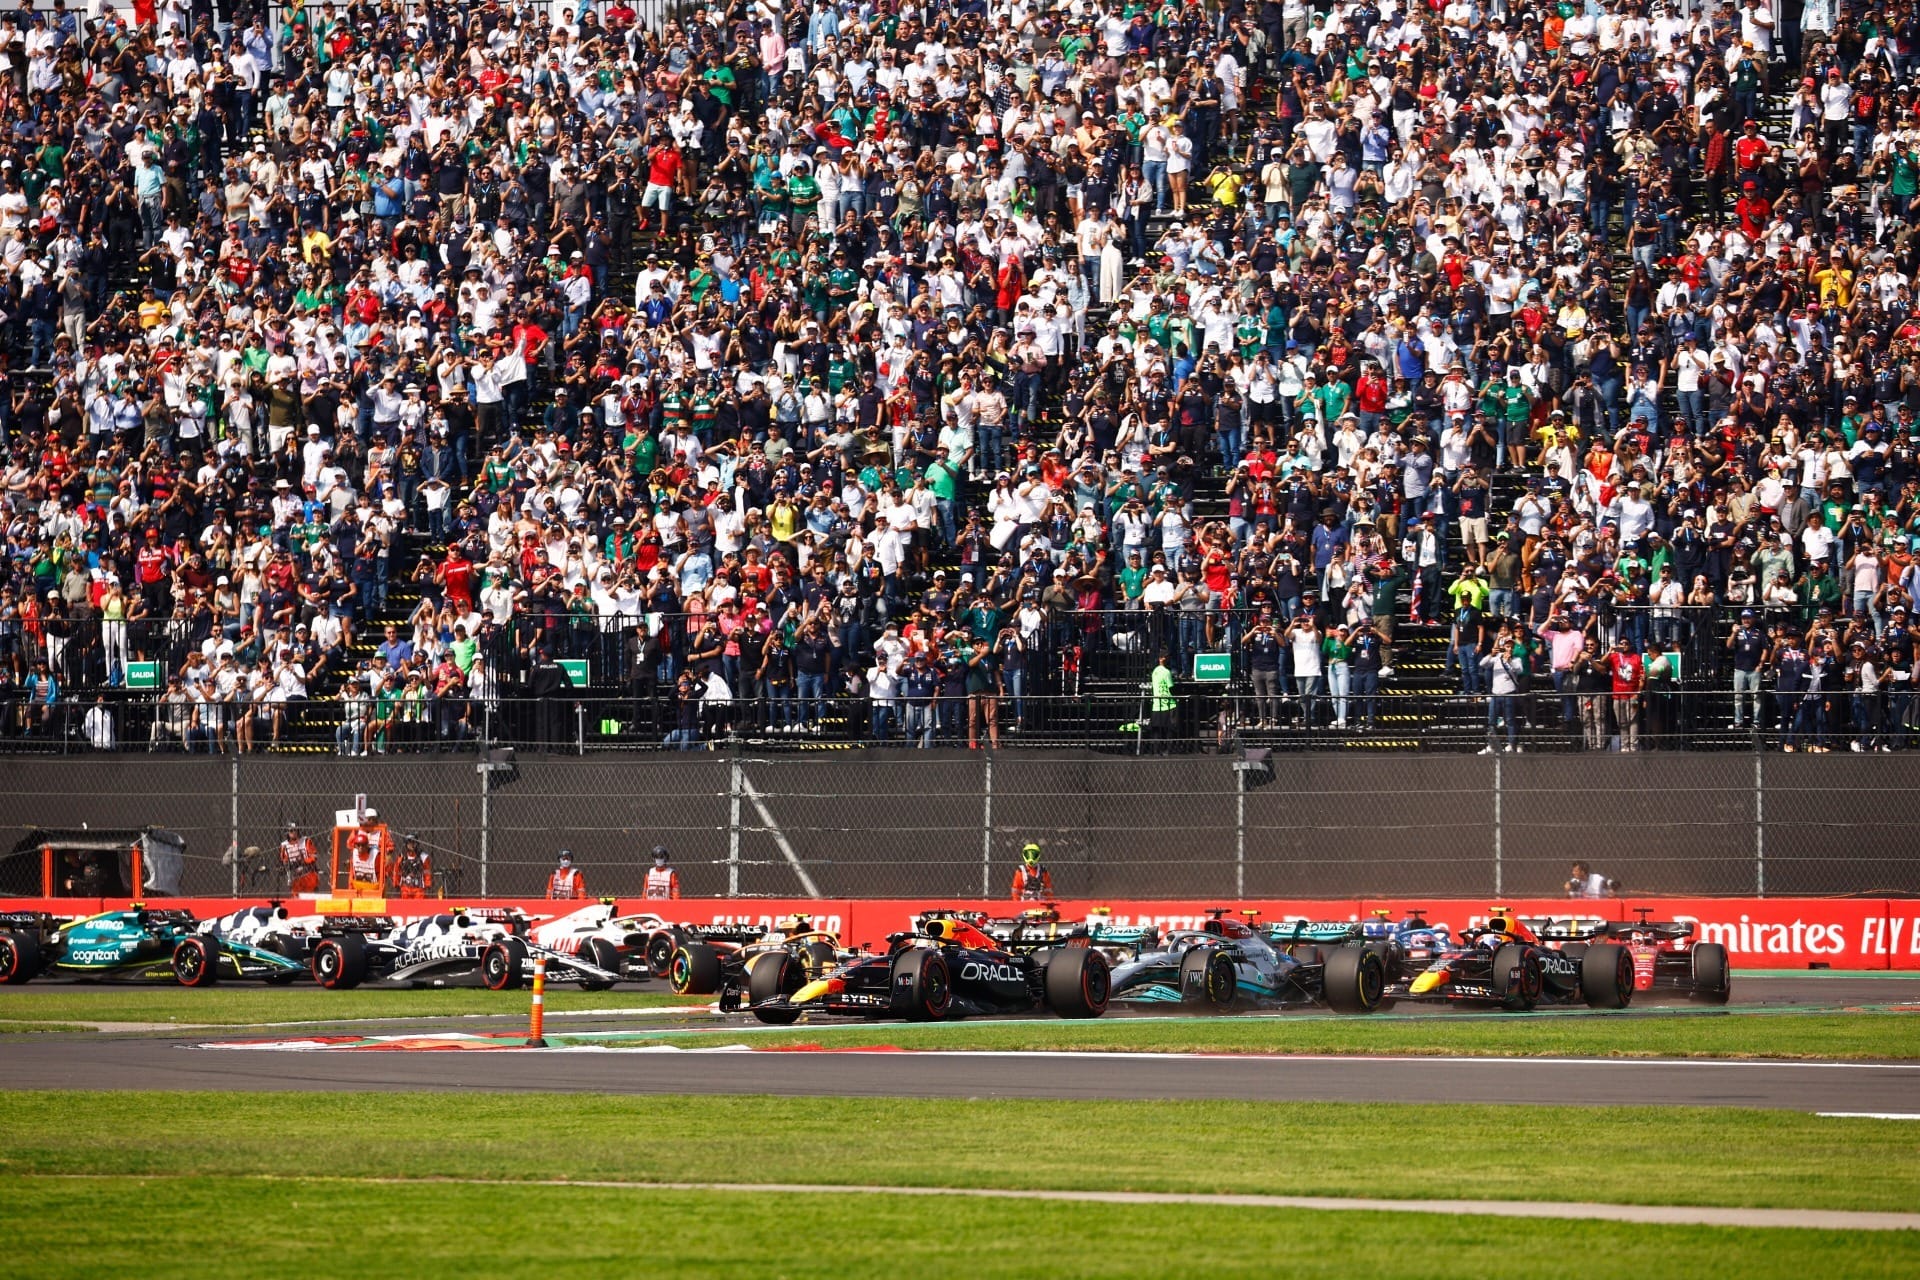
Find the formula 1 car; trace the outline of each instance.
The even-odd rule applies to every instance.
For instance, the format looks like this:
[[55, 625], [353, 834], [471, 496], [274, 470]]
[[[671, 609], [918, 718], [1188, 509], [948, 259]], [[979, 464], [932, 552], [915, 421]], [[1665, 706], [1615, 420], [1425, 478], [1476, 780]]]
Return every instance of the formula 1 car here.
[[669, 978], [676, 994], [718, 994], [722, 1011], [736, 1011], [744, 999], [752, 1000], [756, 972], [762, 972], [759, 982], [768, 997], [778, 993], [783, 982], [793, 989], [830, 971], [857, 952], [843, 951], [835, 934], [814, 928], [812, 917], [798, 914], [778, 920], [773, 929], [764, 931], [736, 926], [714, 926], [685, 938], [674, 953]]
[[415, 988], [483, 985], [494, 991], [522, 987], [533, 975], [535, 959], [545, 960], [550, 981], [576, 982], [590, 992], [608, 989], [623, 976], [619, 969], [604, 967], [588, 955], [567, 953], [530, 938], [531, 917], [512, 907], [440, 913], [391, 925], [385, 932], [379, 931], [380, 917], [329, 921], [312, 949], [310, 962], [315, 981], [330, 989], [350, 989], [370, 980]]
[[1731, 996], [1730, 962], [1724, 945], [1696, 941], [1697, 925], [1690, 921], [1653, 921], [1651, 908], [1636, 908], [1637, 921], [1549, 922], [1537, 929], [1543, 942], [1569, 956], [1581, 957], [1596, 943], [1613, 943], [1625, 948], [1632, 960], [1635, 991], [1681, 992], [1696, 1002], [1726, 1004]]
[[1387, 982], [1386, 961], [1379, 950], [1367, 945], [1358, 926], [1348, 922], [1297, 922], [1260, 929], [1227, 917], [1225, 909], [1215, 909], [1201, 928], [1170, 931], [1157, 945], [1115, 965], [1112, 977], [1113, 999], [1148, 1003], [1176, 1003], [1224, 1012], [1237, 1008], [1323, 1004], [1341, 1013], [1368, 1013], [1379, 1007]]
[[1021, 1012], [1044, 1008], [1066, 1018], [1096, 1018], [1106, 1012], [1111, 994], [1111, 966], [1106, 956], [1083, 935], [1046, 945], [1002, 944], [962, 918], [945, 917], [922, 921], [913, 931], [890, 935], [888, 953], [861, 955], [810, 981], [799, 963], [756, 964], [750, 989], [750, 1009], [760, 1021], [787, 1025], [803, 1014], [937, 1021], [957, 1016]]
[[574, 912], [533, 926], [529, 933], [530, 941], [561, 953], [581, 956], [600, 968], [619, 973], [624, 981], [645, 982], [669, 974], [672, 952], [679, 945], [677, 928], [656, 914], [645, 912], [619, 916], [616, 899], [608, 898]]
[[277, 985], [294, 981], [307, 970], [303, 962], [275, 949], [204, 932], [191, 912], [151, 910], [135, 903], [131, 908], [68, 921], [40, 913], [22, 913], [7, 917], [5, 932], [0, 934], [0, 982], [21, 982], [46, 974], [96, 980], [171, 981], [187, 987], [206, 987], [224, 979], [258, 980]]
[[1549, 946], [1506, 907], [1493, 907], [1487, 927], [1466, 931], [1460, 944], [1441, 953], [1409, 982], [1389, 983], [1388, 997], [1447, 1003], [1474, 1003], [1515, 1010], [1529, 1010], [1539, 1005], [1584, 1003], [1592, 1008], [1619, 1009], [1629, 1006], [1635, 989], [1633, 960], [1626, 948], [1613, 943], [1591, 943], [1577, 956]]

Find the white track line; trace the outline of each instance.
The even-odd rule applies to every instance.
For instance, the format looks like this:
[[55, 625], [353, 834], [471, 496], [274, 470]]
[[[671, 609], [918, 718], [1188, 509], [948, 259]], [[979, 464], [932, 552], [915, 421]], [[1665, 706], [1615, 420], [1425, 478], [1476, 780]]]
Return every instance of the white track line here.
[[1920, 1121], [1920, 1114], [1914, 1113], [1837, 1112], [1816, 1112], [1816, 1116], [1824, 1118], [1855, 1118], [1897, 1121]]
[[[479, 1186], [569, 1188], [647, 1192], [700, 1192], [847, 1196], [960, 1197], [981, 1199], [1074, 1202], [1137, 1206], [1185, 1206], [1466, 1215], [1522, 1219], [1568, 1219], [1658, 1225], [1843, 1230], [1920, 1231], [1920, 1213], [1611, 1204], [1582, 1202], [1354, 1198], [1225, 1193], [1173, 1193], [1054, 1189], [953, 1188], [932, 1186], [781, 1184], [591, 1180], [541, 1180], [508, 1182], [484, 1179], [444, 1178], [403, 1179], [318, 1177], [285, 1180], [367, 1183], [399, 1187], [447, 1184]], [[55, 1175], [93, 1177], [109, 1175]]]

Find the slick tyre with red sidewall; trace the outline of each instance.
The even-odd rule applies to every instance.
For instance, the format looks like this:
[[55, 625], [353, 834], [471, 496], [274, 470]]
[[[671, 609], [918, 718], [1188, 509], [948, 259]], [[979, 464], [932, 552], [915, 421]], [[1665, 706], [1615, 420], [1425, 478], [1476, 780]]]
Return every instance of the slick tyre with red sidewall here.
[[1630, 1004], [1635, 987], [1635, 974], [1632, 956], [1625, 947], [1614, 944], [1597, 944], [1589, 947], [1579, 959], [1581, 993], [1586, 1005], [1596, 1009], [1624, 1009]]
[[313, 978], [317, 985], [330, 990], [346, 990], [356, 988], [365, 980], [367, 969], [364, 941], [357, 935], [322, 938], [315, 946], [310, 961]]
[[487, 947], [481, 956], [481, 969], [483, 982], [488, 989], [498, 991], [519, 989], [524, 983], [523, 967], [527, 954], [526, 945], [518, 938], [508, 937], [496, 941]]
[[190, 935], [177, 942], [172, 955], [172, 970], [177, 982], [183, 987], [202, 988], [217, 984], [219, 977], [220, 948], [218, 941], [203, 935]]
[[1061, 1017], [1080, 1019], [1101, 1017], [1107, 1009], [1111, 994], [1111, 968], [1104, 954], [1091, 948], [1068, 948], [1058, 952], [1048, 963], [1043, 977], [1047, 1004]]
[[893, 961], [892, 986], [895, 1008], [902, 1009], [910, 1021], [942, 1021], [950, 1015], [953, 1005], [953, 991], [951, 973], [944, 953], [934, 948], [916, 947], [902, 951]]

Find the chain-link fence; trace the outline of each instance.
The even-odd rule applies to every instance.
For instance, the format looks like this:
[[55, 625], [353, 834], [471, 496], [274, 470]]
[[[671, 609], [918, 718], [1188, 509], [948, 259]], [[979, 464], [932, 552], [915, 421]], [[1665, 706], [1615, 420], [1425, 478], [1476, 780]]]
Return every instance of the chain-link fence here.
[[275, 850], [289, 819], [321, 837], [361, 793], [393, 831], [415, 833], [432, 854], [444, 893], [456, 897], [539, 895], [560, 847], [572, 849], [593, 893], [637, 893], [654, 844], [671, 848], [688, 896], [996, 896], [1005, 893], [1022, 844], [1038, 841], [1060, 892], [1078, 897], [1522, 896], [1555, 893], [1580, 859], [1635, 893], [1807, 895], [1920, 893], [1920, 864], [1912, 855], [1904, 802], [1920, 782], [1920, 756], [1650, 755], [1535, 756], [1201, 753], [1163, 758], [1016, 750], [956, 754], [851, 748], [774, 756], [740, 752], [569, 757], [490, 755], [356, 759], [123, 757], [12, 758], [0, 777], [0, 877], [0, 894], [39, 892], [35, 829], [167, 827], [186, 838], [185, 892], [198, 896], [279, 890]]

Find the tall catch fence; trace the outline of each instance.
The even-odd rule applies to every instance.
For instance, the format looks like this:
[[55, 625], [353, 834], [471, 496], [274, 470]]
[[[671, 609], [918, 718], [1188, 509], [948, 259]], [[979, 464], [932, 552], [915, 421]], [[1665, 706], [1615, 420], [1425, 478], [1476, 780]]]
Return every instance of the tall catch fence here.
[[1059, 892], [1076, 897], [1552, 896], [1581, 859], [1636, 894], [1817, 895], [1920, 893], [1909, 814], [1920, 758], [1708, 754], [1581, 757], [1221, 753], [1149, 758], [1025, 750], [952, 754], [856, 749], [765, 756], [746, 751], [663, 755], [511, 756], [507, 753], [380, 758], [142, 757], [8, 758], [0, 775], [0, 894], [38, 893], [32, 830], [170, 828], [187, 841], [182, 889], [189, 895], [270, 894], [283, 888], [274, 854], [289, 820], [318, 835], [361, 794], [394, 831], [420, 837], [447, 897], [539, 896], [560, 848], [571, 848], [593, 894], [637, 894], [654, 844], [670, 847], [687, 896], [1002, 896], [1025, 842], [1040, 843]]

